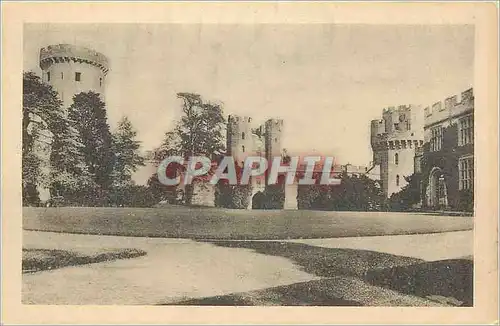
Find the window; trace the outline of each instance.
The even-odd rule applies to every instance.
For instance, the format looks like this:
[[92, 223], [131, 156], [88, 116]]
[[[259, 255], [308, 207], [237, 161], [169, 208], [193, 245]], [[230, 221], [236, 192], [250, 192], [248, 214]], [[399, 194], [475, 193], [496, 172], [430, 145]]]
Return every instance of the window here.
[[411, 130], [411, 124], [409, 120], [407, 120], [406, 123], [406, 128], [407, 130]]
[[241, 139], [244, 140], [245, 138], [245, 134], [246, 133], [242, 132]]
[[399, 161], [399, 157], [398, 153], [395, 153], [395, 165], [398, 165]]
[[395, 123], [394, 126], [394, 130], [399, 131], [400, 130], [399, 123]]
[[274, 140], [276, 144], [278, 140], [278, 139], [276, 137]]
[[242, 148], [242, 152], [245, 152], [245, 146], [243, 144]]
[[443, 139], [443, 127], [439, 126], [432, 129], [431, 130], [430, 150], [433, 151], [440, 151], [442, 147]]
[[474, 135], [473, 116], [471, 115], [468, 116], [463, 118], [459, 120], [458, 127], [458, 133], [459, 131], [458, 140], [458, 145], [461, 146], [468, 144], [472, 144]]
[[79, 72], [75, 72], [75, 81], [81, 81], [81, 73]]
[[400, 177], [398, 174], [396, 177], [396, 186], [399, 186], [400, 182]]
[[460, 158], [459, 161], [459, 188], [460, 190], [473, 188], [474, 174], [474, 161], [473, 157], [468, 157], [466, 158]]
[[62, 81], [64, 78], [64, 74], [65, 73], [61, 72], [61, 77]]
[[102, 87], [102, 82], [103, 80], [101, 76], [100, 81], [100, 87]]
[[47, 81], [50, 81], [50, 76], [51, 78], [50, 73], [50, 72], [47, 72]]

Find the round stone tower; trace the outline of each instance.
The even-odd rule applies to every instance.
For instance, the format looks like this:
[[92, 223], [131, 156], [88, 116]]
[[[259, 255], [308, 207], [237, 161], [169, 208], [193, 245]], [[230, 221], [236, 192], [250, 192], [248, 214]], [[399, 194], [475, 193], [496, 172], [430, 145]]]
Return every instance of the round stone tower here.
[[281, 157], [282, 153], [282, 135], [284, 124], [282, 119], [270, 119], [265, 122], [265, 148], [266, 158], [270, 166], [274, 157]]
[[423, 145], [423, 111], [420, 106], [410, 105], [401, 105], [398, 107], [390, 107], [383, 110], [382, 119], [371, 121], [371, 144], [373, 152], [373, 165], [380, 165], [380, 176], [382, 183], [382, 188], [385, 196], [390, 198], [391, 194], [399, 192], [406, 184], [405, 177], [412, 175], [414, 172], [414, 163], [415, 151]]
[[250, 117], [242, 116], [237, 116], [233, 115], [228, 117], [227, 134], [227, 143], [228, 155], [232, 156], [239, 164], [243, 165], [242, 162], [244, 162], [245, 158], [250, 155], [254, 155], [253, 151], [252, 124], [252, 120]]
[[58, 45], [51, 45], [40, 50], [40, 66], [42, 70], [42, 79], [51, 85], [58, 93], [63, 102], [65, 107], [69, 107], [72, 103], [73, 96], [81, 92], [85, 92], [92, 91], [100, 94], [104, 101], [105, 87], [105, 79], [109, 69], [108, 60], [104, 55], [93, 50], [87, 48], [66, 44], [60, 44]]

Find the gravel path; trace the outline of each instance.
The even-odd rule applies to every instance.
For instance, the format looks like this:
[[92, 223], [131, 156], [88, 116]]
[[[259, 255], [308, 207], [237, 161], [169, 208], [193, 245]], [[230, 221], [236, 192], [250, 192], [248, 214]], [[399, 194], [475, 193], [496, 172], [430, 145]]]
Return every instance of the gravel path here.
[[[332, 290], [315, 295], [310, 301], [296, 304], [311, 304], [323, 297], [332, 302], [356, 301], [364, 305], [439, 305], [439, 303], [370, 285], [351, 277], [322, 277], [309, 273], [289, 259], [275, 255], [266, 255], [247, 248], [233, 248], [207, 242], [200, 242], [184, 239], [173, 239], [83, 235], [30, 231], [23, 231], [23, 248], [28, 249], [45, 249], [68, 250], [83, 253], [91, 253], [101, 249], [133, 248], [146, 251], [146, 256], [125, 260], [69, 267], [23, 275], [23, 304], [168, 304], [197, 300], [201, 305], [206, 298], [234, 296], [239, 292], [251, 296], [250, 304], [273, 304], [274, 298], [280, 302], [287, 302], [293, 298], [287, 297], [288, 293], [305, 289], [309, 291], [325, 288], [322, 282], [330, 285]], [[472, 255], [472, 231], [421, 235], [304, 240], [294, 240], [289, 242], [323, 248], [348, 248], [392, 254], [426, 260], [448, 259]], [[336, 301], [331, 295], [339, 296]]]
[[255, 253], [251, 250], [236, 250], [188, 240], [96, 236], [23, 231], [24, 248], [62, 249], [80, 252], [94, 252], [96, 247], [117, 248], [134, 248], [146, 251], [147, 255], [139, 258], [94, 264], [68, 267], [55, 270], [23, 275], [23, 304], [153, 304], [177, 301], [187, 299], [229, 294], [235, 292], [244, 292], [276, 286], [319, 279], [315, 276], [299, 270], [294, 264], [285, 258], [268, 256]]
[[306, 244], [319, 247], [332, 248], [342, 248], [370, 250], [403, 256], [417, 258], [428, 261], [435, 261], [439, 260], [472, 257], [474, 248], [473, 237], [473, 231], [458, 231], [456, 232], [451, 232], [427, 234], [399, 236], [386, 236], [364, 237], [321, 239], [290, 240], [290, 242]]

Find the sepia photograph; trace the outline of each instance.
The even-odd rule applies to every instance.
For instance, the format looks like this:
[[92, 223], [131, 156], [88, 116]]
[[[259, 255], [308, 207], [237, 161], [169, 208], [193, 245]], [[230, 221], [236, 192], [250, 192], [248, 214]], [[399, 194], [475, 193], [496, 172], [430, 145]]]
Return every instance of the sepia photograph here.
[[30, 307], [45, 306], [268, 307], [443, 307], [458, 309], [475, 307], [477, 249], [478, 197], [478, 142], [487, 141], [474, 113], [488, 109], [478, 103], [477, 26], [473, 23], [421, 24], [309, 23], [117, 22], [54, 22], [22, 21], [22, 49], [22, 87], [19, 128], [19, 194], [21, 231], [20, 304]]

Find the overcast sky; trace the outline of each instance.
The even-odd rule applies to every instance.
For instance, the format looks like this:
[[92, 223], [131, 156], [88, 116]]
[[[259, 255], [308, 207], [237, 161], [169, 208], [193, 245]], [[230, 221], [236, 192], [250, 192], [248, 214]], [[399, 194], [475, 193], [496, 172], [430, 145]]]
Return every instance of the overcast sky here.
[[66, 24], [25, 24], [24, 43], [24, 69], [39, 72], [38, 62], [39, 48], [50, 44], [67, 43], [89, 47], [103, 53], [109, 58], [111, 67], [106, 84], [106, 97], [110, 124], [114, 127], [121, 115], [127, 115], [137, 129], [145, 151], [157, 146], [180, 113], [180, 103], [176, 96], [176, 92], [195, 92], [210, 100], [223, 101], [225, 114], [250, 115], [257, 121], [279, 116], [285, 120], [284, 146], [292, 153], [316, 151], [336, 157], [338, 162], [366, 165], [372, 160], [369, 136], [370, 120], [379, 118], [384, 107], [405, 104], [429, 104], [473, 87], [474, 28], [469, 26], [337, 25], [328, 24], [284, 25], [269, 25], [97, 24], [88, 25]]

